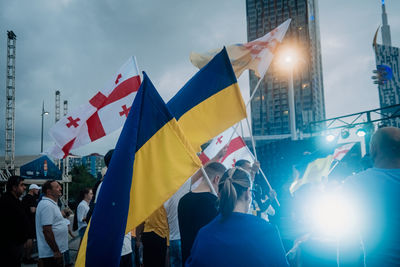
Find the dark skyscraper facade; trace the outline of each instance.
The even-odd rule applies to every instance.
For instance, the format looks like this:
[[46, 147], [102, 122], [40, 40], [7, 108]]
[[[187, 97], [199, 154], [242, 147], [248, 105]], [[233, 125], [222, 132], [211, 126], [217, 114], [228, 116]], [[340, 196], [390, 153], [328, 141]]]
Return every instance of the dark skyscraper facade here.
[[[309, 122], [325, 119], [325, 111], [320, 40], [318, 18], [318, 9], [317, 0], [246, 0], [247, 14], [247, 28], [248, 42], [256, 39], [271, 31], [289, 18], [293, 19], [281, 46], [276, 50], [274, 59], [251, 103], [252, 121], [252, 130], [254, 136], [262, 138], [266, 136], [290, 134], [288, 87], [288, 72], [283, 71], [279, 66], [279, 53], [286, 47], [294, 47], [298, 58], [293, 74], [293, 78], [295, 105], [296, 128], [301, 132], [303, 125]], [[250, 92], [254, 90], [259, 79], [250, 71]]]

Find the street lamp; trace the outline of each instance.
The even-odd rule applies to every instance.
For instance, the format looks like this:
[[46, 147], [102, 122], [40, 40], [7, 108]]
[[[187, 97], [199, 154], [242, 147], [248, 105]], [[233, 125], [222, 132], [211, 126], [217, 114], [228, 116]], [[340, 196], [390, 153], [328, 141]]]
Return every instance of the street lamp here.
[[296, 63], [296, 56], [293, 50], [289, 50], [284, 52], [283, 61], [282, 63], [284, 64], [289, 73], [288, 82], [288, 91], [289, 109], [290, 123], [291, 139], [293, 140], [297, 140], [296, 120], [295, 109], [294, 91], [293, 82], [293, 72], [294, 66]]
[[41, 154], [43, 151], [43, 136], [44, 120], [44, 115], [48, 115], [49, 113], [49, 112], [44, 110], [44, 102], [43, 100], [42, 106], [42, 110], [41, 117], [42, 121], [41, 128]]

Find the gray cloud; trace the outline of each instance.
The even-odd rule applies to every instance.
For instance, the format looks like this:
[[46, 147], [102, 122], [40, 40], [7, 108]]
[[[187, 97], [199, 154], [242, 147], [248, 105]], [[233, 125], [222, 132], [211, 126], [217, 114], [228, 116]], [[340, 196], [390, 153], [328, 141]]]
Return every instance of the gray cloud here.
[[[41, 104], [43, 100], [50, 115], [45, 118], [45, 147], [51, 146], [52, 142], [47, 132], [54, 123], [54, 92], [61, 89], [61, 100], [68, 100], [70, 109], [84, 103], [99, 90], [131, 54], [136, 56], [140, 70], [145, 70], [159, 90], [164, 99], [168, 100], [197, 71], [189, 62], [190, 51], [201, 52], [228, 44], [246, 42], [246, 18], [245, 1], [234, 0], [170, 1], [125, 0], [121, 1], [91, 0], [86, 1], [70, 0], [57, 1], [49, 0], [0, 1], [0, 154], [4, 154], [5, 79], [6, 45], [6, 30], [13, 30], [17, 36], [16, 103], [16, 154], [38, 154], [40, 149]], [[327, 117], [378, 107], [377, 89], [370, 80], [371, 72], [375, 65], [371, 43], [374, 32], [380, 21], [380, 1], [336, 1], [320, 0], [319, 5]], [[400, 9], [399, 1], [387, 1], [393, 44], [400, 46], [400, 22], [394, 11]], [[84, 154], [92, 152], [105, 153], [109, 148], [114, 146], [119, 132], [73, 152]], [[238, 79], [244, 93], [248, 89], [248, 77]]]

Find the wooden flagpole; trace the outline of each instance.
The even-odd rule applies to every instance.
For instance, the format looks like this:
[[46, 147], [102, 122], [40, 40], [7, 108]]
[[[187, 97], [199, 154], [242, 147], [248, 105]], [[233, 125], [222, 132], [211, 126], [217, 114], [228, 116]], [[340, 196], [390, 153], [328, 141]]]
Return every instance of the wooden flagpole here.
[[218, 197], [218, 195], [215, 190], [215, 189], [212, 184], [206, 172], [205, 173], [204, 165], [203, 167], [202, 165], [201, 170], [203, 174], [203, 177], [206, 181], [211, 190], [211, 191], [214, 195]]

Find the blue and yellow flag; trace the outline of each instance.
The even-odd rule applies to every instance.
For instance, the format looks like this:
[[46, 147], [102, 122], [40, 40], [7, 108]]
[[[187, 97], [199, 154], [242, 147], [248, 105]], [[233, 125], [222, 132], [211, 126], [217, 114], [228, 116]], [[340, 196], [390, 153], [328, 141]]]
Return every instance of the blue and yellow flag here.
[[309, 183], [320, 183], [325, 179], [328, 177], [333, 159], [333, 155], [328, 155], [327, 157], [323, 158], [319, 158], [308, 164], [306, 169], [302, 178], [296, 177], [294, 181], [291, 185], [289, 189], [290, 193], [292, 194], [296, 191], [302, 186]]
[[77, 259], [76, 266], [119, 266], [120, 258], [124, 235], [141, 223], [177, 191], [187, 178], [194, 174], [201, 165], [200, 161], [186, 139], [178, 125], [176, 120], [171, 114], [160, 96], [145, 73], [143, 73], [143, 81], [134, 101], [112, 157], [109, 168], [102, 185], [94, 212], [81, 244]]
[[209, 140], [241, 120], [247, 116], [244, 102], [231, 64], [225, 48], [219, 53], [193, 77], [184, 86], [167, 104], [168, 107], [178, 122], [190, 143], [197, 152], [201, 151], [200, 146]]

